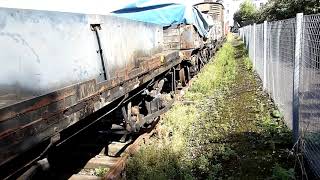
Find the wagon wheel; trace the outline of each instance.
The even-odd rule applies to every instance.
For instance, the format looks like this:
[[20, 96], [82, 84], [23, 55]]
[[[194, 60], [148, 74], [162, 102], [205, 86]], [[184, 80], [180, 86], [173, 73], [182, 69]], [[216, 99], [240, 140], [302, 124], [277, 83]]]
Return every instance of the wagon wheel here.
[[198, 56], [198, 62], [197, 60], [198, 64], [198, 72], [201, 70], [204, 64], [202, 60], [202, 57], [200, 52]]
[[190, 63], [191, 63], [190, 66], [189, 68], [188, 66], [189, 75], [192, 76], [196, 75], [197, 71], [197, 55], [192, 55]]
[[188, 66], [186, 66], [185, 71], [187, 82], [188, 84], [191, 79], [190, 67]]
[[187, 84], [185, 74], [185, 68], [181, 68], [179, 71], [179, 75], [180, 81], [182, 86], [185, 87]]

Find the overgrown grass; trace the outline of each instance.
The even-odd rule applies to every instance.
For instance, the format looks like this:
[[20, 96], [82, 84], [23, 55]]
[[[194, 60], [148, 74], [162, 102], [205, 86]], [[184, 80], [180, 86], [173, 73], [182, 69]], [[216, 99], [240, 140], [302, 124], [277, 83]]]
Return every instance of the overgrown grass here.
[[235, 66], [236, 66], [234, 55], [234, 49], [231, 44], [230, 40], [226, 43], [225, 43], [221, 50], [218, 52], [214, 61], [210, 61], [204, 68], [199, 75], [197, 80], [194, 83], [190, 89], [190, 91], [186, 94], [186, 98], [193, 99], [193, 100], [201, 98], [205, 96], [211, 95], [214, 90], [223, 87], [234, 78], [236, 74], [236, 70]]
[[292, 177], [291, 165], [286, 165], [288, 159], [284, 159], [290, 136], [280, 117], [273, 117], [271, 113], [276, 109], [268, 98], [264, 95], [252, 71], [252, 66], [245, 52], [243, 45], [235, 46], [232, 37], [228, 36], [228, 40], [217, 54], [213, 61], [207, 64], [184, 97], [189, 102], [194, 102], [187, 105], [179, 102], [166, 114], [160, 125], [158, 135], [153, 138], [151, 143], [142, 147], [140, 151], [133, 157], [129, 159], [126, 172], [128, 179], [242, 179], [256, 179]]

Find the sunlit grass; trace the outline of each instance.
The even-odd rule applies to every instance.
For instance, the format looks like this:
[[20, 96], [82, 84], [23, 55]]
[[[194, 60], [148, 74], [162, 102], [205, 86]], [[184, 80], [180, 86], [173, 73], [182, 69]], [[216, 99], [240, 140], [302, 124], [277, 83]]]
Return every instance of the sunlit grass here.
[[234, 49], [232, 46], [230, 41], [227, 41], [223, 46], [217, 53], [216, 57], [206, 65], [198, 76], [197, 80], [193, 84], [189, 91], [186, 95], [186, 97], [194, 100], [203, 98], [211, 94], [215, 90], [222, 87], [222, 86], [226, 87], [226, 84], [231, 81], [235, 77], [236, 73], [236, 65], [234, 55]]

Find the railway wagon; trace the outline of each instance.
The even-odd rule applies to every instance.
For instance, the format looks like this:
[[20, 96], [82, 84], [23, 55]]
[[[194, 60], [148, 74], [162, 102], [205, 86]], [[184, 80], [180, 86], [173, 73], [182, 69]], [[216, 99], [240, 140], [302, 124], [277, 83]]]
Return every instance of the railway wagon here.
[[223, 39], [226, 33], [225, 34], [224, 27], [224, 7], [221, 3], [213, 2], [203, 2], [194, 5], [198, 10], [207, 15], [207, 17], [211, 18], [212, 20], [212, 26], [213, 26], [210, 30], [209, 36], [210, 34], [211, 38], [218, 41]]
[[[97, 121], [89, 117], [96, 112], [105, 115], [111, 112], [105, 110], [109, 106], [120, 109], [122, 115], [120, 123], [126, 132], [130, 133], [139, 131], [145, 124], [149, 124], [173, 99], [171, 94], [177, 87], [186, 85], [191, 76], [197, 73], [218, 47], [222, 39], [216, 39], [205, 37], [191, 24], [172, 25], [164, 28], [160, 25], [126, 19], [109, 15], [97, 15], [20, 9], [0, 8], [0, 46], [2, 50], [0, 54], [1, 69], [0, 76], [0, 177], [5, 177], [16, 171], [9, 172], [15, 159], [19, 159], [26, 152], [41, 143], [46, 142], [45, 150], [64, 140], [59, 133], [85, 119], [91, 124]], [[31, 165], [44, 156], [35, 156], [27, 165]], [[143, 96], [142, 100], [133, 100], [137, 94]], [[211, 28], [218, 28], [211, 24]], [[2, 175], [3, 171], [8, 174]]]
[[199, 71], [203, 65], [207, 63], [208, 61], [219, 47], [224, 40], [225, 36], [224, 31], [224, 18], [223, 14], [224, 8], [221, 3], [211, 2], [203, 2], [194, 5], [196, 12], [200, 11], [200, 19], [205, 17], [205, 21], [203, 21], [203, 27], [207, 30], [206, 34], [200, 34], [198, 29], [192, 24], [181, 24], [173, 26], [165, 27], [163, 32], [164, 36], [164, 48], [168, 50], [179, 50], [180, 58], [183, 60], [178, 69], [180, 83], [185, 84], [188, 80], [188, 79]]
[[151, 81], [160, 74], [166, 72], [179, 63], [179, 55], [177, 51], [163, 51], [163, 31], [161, 26], [148, 23], [139, 22], [107, 15], [95, 15], [6, 8], [0, 8], [0, 61], [1, 65], [0, 69], [0, 168], [4, 167], [7, 163], [21, 154], [45, 140], [59, 141], [59, 132], [83, 119], [119, 98]]
[[182, 63], [178, 66], [177, 70], [177, 74], [179, 74], [179, 81], [178, 86], [185, 86], [192, 76], [194, 76], [201, 68], [209, 60], [213, 53], [214, 43], [207, 43], [206, 41], [207, 39], [199, 35], [199, 34], [193, 25], [181, 24], [176, 26], [172, 26], [164, 28], [164, 48], [168, 50], [178, 50]]

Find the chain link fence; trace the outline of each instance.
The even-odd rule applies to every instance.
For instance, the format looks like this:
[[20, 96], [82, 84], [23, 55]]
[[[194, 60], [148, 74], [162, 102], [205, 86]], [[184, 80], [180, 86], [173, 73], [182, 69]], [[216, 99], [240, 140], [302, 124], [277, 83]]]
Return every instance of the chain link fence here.
[[296, 142], [299, 138], [304, 146], [304, 154], [311, 168], [316, 176], [320, 179], [320, 14], [304, 16], [298, 13], [296, 18], [272, 22], [266, 22], [263, 24], [256, 24], [247, 26], [240, 29], [240, 36], [244, 42], [249, 52], [249, 56], [253, 63], [255, 69], [263, 82], [264, 88], [270, 95], [283, 113], [285, 121], [288, 127], [292, 129], [295, 140]]

